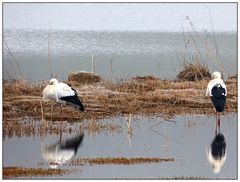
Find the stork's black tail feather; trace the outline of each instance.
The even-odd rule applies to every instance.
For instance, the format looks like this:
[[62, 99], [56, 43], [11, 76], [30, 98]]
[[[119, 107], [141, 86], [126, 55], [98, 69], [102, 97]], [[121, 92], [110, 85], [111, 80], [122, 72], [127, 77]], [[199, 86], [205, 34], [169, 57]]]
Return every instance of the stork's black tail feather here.
[[72, 105], [72, 106], [77, 108], [81, 111], [84, 111], [85, 110], [83, 105], [81, 101], [78, 97], [77, 95], [73, 95], [75, 96], [71, 96], [61, 97], [60, 99], [65, 101], [68, 103], [66, 104]]
[[224, 107], [226, 102], [226, 94], [225, 96], [226, 91], [221, 85], [217, 85], [213, 87], [211, 91], [212, 94], [211, 99], [214, 106], [217, 112], [221, 112], [224, 111]]

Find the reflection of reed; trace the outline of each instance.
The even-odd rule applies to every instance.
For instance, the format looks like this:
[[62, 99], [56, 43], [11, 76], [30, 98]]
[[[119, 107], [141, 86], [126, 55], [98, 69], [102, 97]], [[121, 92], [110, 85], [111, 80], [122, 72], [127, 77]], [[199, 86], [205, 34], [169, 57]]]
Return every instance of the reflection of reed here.
[[88, 131], [90, 135], [90, 138], [93, 139], [94, 133], [96, 133], [98, 130], [98, 128], [96, 123], [96, 119], [90, 119], [89, 128], [88, 126]]
[[[52, 122], [44, 120], [43, 121], [30, 119], [18, 120], [13, 120], [4, 120], [3, 123], [3, 138], [7, 137], [8, 138], [15, 137], [13, 136], [20, 137], [32, 137], [39, 136], [42, 138], [47, 135], [58, 135], [61, 133], [61, 129], [62, 129], [62, 133], [67, 133], [71, 134], [74, 131], [76, 131], [76, 125], [78, 124], [74, 123], [75, 124], [71, 125], [66, 121], [62, 122], [64, 123], [62, 127], [63, 128], [59, 127], [61, 125], [59, 121], [54, 121]], [[86, 123], [88, 124], [83, 124], [83, 122], [79, 123], [81, 125], [80, 129], [86, 131], [89, 135], [91, 132], [93, 136], [95, 132], [96, 133], [99, 133], [103, 131], [106, 131], [112, 133], [118, 133], [121, 131], [121, 127], [119, 125], [112, 123], [103, 123], [99, 121], [93, 121], [93, 119]]]
[[93, 139], [94, 136], [99, 133], [103, 131], [107, 131], [113, 133], [119, 133], [121, 130], [120, 126], [116, 124], [112, 123], [101, 123], [98, 119], [98, 122], [95, 118], [91, 118], [93, 119], [88, 120], [87, 124], [83, 124], [85, 125], [81, 126], [81, 129], [85, 131], [89, 134], [91, 139]]
[[130, 148], [132, 145], [132, 141], [131, 141], [133, 133], [133, 130], [131, 125], [132, 121], [132, 114], [129, 114], [129, 116], [126, 123], [127, 129], [128, 130], [127, 135], [128, 140]]
[[132, 120], [132, 116], [133, 115], [129, 114], [129, 117], [127, 122], [128, 134], [132, 135], [133, 134], [133, 130], [131, 126]]

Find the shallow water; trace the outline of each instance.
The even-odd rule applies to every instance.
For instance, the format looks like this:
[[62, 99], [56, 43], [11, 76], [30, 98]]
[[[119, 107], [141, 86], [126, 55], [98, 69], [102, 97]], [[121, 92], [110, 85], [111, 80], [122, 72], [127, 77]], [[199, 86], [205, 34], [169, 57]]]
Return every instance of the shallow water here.
[[[226, 160], [219, 173], [215, 174], [212, 169], [208, 161], [206, 151], [209, 147], [215, 135], [215, 117], [202, 115], [190, 116], [178, 116], [168, 120], [157, 117], [148, 118], [144, 117], [132, 117], [132, 124], [133, 134], [130, 140], [128, 134], [126, 125], [127, 117], [107, 119], [96, 121], [99, 123], [113, 123], [120, 126], [120, 132], [113, 132], [108, 130], [99, 132], [86, 132], [81, 145], [78, 149], [76, 155], [72, 160], [79, 158], [114, 157], [129, 157], [127, 158], [144, 157], [175, 158], [173, 162], [148, 163], [129, 165], [91, 165], [87, 164], [83, 165], [70, 165], [69, 161], [66, 165], [57, 166], [62, 169], [74, 169], [71, 173], [66, 174], [62, 176], [49, 176], [44, 178], [55, 178], [64, 179], [68, 178], [87, 179], [95, 179], [136, 178], [141, 179], [152, 178], [156, 179], [160, 178], [187, 177], [215, 178], [220, 179], [236, 179], [237, 175], [237, 114], [229, 114], [221, 117], [220, 132], [225, 136], [227, 153]], [[3, 140], [3, 167], [12, 166], [39, 168], [37, 167], [50, 168], [43, 156], [41, 146], [48, 146], [58, 141], [60, 136], [47, 134], [43, 139], [37, 136], [29, 138], [25, 137], [18, 138], [14, 137], [10, 138], [6, 137]], [[70, 125], [75, 130], [71, 134], [63, 133], [62, 139], [65, 140], [79, 134], [82, 123]], [[85, 124], [92, 121], [85, 121]], [[41, 178], [43, 177], [32, 177], [35, 178]]]
[[[196, 46], [190, 35], [186, 33], [184, 38], [183, 33], [159, 32], [102, 32], [70, 31], [52, 30], [50, 36], [50, 56], [52, 65], [53, 75], [60, 79], [67, 79], [68, 74], [72, 71], [92, 71], [91, 65], [92, 53], [94, 56], [95, 72], [106, 78], [125, 79], [131, 76], [153, 75], [165, 79], [174, 79], [180, 70], [186, 45], [187, 48], [186, 57], [192, 59], [196, 54]], [[3, 36], [22, 71], [25, 79], [34, 81], [45, 80], [50, 78], [49, 64], [48, 59], [48, 31], [38, 30], [4, 30]], [[226, 74], [231, 76], [237, 73], [237, 37], [236, 33], [230, 32], [222, 32], [215, 35], [219, 55], [220, 55]], [[193, 36], [197, 44], [200, 51], [199, 59], [204, 60], [208, 66], [211, 72], [217, 70], [221, 71], [222, 67], [219, 63], [217, 54], [212, 39], [212, 34], [205, 32], [201, 38]], [[3, 76], [5, 79], [18, 76], [20, 73], [4, 42], [3, 47]]]

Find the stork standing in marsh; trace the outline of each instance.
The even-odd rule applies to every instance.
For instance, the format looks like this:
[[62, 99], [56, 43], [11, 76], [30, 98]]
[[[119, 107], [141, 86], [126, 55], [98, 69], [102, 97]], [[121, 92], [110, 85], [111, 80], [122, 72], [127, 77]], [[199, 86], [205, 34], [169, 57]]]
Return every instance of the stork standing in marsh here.
[[72, 88], [68, 85], [64, 83], [58, 81], [58, 80], [54, 78], [50, 80], [49, 85], [47, 85], [43, 91], [42, 96], [41, 108], [42, 112], [42, 118], [44, 118], [43, 100], [44, 101], [50, 100], [60, 104], [61, 110], [61, 122], [62, 120], [62, 106], [69, 105], [80, 110], [80, 111], [84, 111], [85, 110], [82, 102], [80, 98], [78, 97], [77, 92], [76, 90]]
[[214, 107], [216, 112], [216, 116], [218, 127], [220, 127], [220, 113], [224, 111], [225, 104], [226, 102], [227, 90], [226, 85], [222, 79], [221, 73], [216, 71], [211, 75], [212, 79], [208, 84], [206, 91], [206, 96], [210, 96], [210, 98]]

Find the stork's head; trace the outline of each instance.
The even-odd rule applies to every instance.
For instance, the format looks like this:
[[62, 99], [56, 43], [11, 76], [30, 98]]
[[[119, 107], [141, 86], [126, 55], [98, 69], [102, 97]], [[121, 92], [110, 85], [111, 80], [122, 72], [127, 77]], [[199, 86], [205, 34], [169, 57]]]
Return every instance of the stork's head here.
[[49, 83], [51, 84], [49, 85], [54, 85], [58, 83], [58, 80], [56, 78], [52, 78]]
[[212, 79], [218, 79], [216, 78], [221, 79], [221, 73], [217, 71], [215, 71], [214, 73], [213, 71], [212, 77], [211, 75]]

